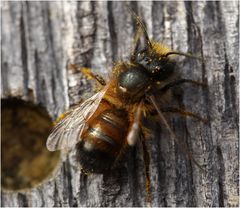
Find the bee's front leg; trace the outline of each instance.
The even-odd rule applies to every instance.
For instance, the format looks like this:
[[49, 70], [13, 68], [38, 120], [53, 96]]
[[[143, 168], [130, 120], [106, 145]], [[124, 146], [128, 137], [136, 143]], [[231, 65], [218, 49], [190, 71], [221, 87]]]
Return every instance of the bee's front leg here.
[[180, 85], [186, 83], [190, 83], [194, 85], [203, 87], [207, 87], [207, 84], [205, 83], [200, 82], [189, 79], [178, 79], [180, 80], [176, 80], [167, 84], [161, 88], [160, 89], [160, 93], [163, 94], [169, 90], [170, 89], [178, 85]]
[[97, 81], [100, 85], [105, 86], [106, 84], [106, 82], [103, 77], [98, 74], [94, 74], [89, 68], [83, 67], [82, 69], [81, 67], [81, 72], [86, 75], [89, 79], [93, 79]]
[[80, 66], [79, 64], [74, 64], [68, 63], [67, 65], [69, 70], [74, 71], [72, 72], [77, 72], [81, 71], [88, 79], [94, 79], [96, 82], [102, 86], [105, 86], [106, 84], [106, 82], [103, 77], [97, 74], [94, 74], [91, 70], [90, 68]]

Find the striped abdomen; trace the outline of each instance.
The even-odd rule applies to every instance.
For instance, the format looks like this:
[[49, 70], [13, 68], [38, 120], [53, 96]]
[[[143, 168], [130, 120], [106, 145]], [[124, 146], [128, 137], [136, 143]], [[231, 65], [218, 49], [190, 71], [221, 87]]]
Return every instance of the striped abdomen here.
[[128, 116], [126, 110], [120, 110], [109, 108], [102, 112], [88, 123], [88, 129], [84, 132], [82, 136], [82, 141], [78, 145], [80, 161], [82, 168], [88, 172], [102, 173], [110, 169], [119, 154], [125, 140], [128, 128]]

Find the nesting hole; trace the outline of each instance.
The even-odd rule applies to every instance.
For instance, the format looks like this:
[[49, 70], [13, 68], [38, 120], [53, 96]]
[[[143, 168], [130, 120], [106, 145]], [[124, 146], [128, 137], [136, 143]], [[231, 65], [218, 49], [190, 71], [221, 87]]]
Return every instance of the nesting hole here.
[[1, 184], [4, 190], [19, 190], [31, 188], [39, 184], [51, 174], [58, 164], [60, 156], [60, 152], [49, 152], [46, 147], [46, 141], [52, 127], [51, 119], [46, 110], [41, 107], [33, 105], [32, 103], [27, 102], [17, 99], [3, 99], [1, 103], [1, 155], [2, 159], [1, 166]]

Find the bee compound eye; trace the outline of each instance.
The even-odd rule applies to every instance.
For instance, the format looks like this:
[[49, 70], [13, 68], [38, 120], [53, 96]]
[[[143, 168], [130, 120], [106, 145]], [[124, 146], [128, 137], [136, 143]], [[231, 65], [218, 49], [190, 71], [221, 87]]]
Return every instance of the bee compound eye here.
[[46, 110], [31, 103], [18, 99], [2, 99], [1, 111], [2, 129], [1, 139], [2, 153], [2, 161], [1, 165], [2, 169], [2, 177], [1, 184], [4, 190], [16, 191], [24, 189], [25, 190], [36, 186], [45, 181], [58, 166], [60, 159], [60, 152], [49, 152], [46, 147], [46, 141], [52, 127], [51, 119]]

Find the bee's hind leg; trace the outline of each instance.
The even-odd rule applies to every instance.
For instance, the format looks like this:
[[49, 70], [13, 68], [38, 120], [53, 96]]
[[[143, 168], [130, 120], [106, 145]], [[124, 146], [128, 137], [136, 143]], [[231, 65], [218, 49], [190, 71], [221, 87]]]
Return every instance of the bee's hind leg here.
[[145, 134], [141, 129], [140, 134], [140, 139], [142, 144], [143, 152], [144, 165], [145, 179], [146, 195], [146, 202], [150, 204], [151, 207], [152, 199], [151, 188], [150, 171], [150, 156], [146, 143]]

